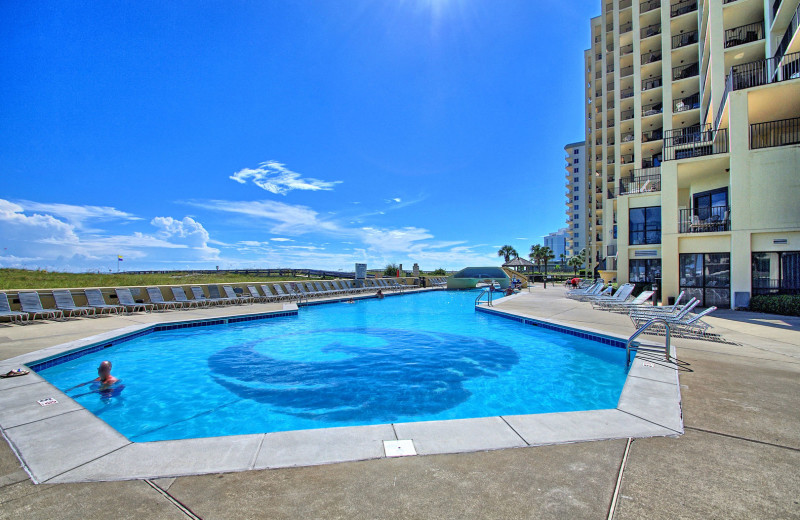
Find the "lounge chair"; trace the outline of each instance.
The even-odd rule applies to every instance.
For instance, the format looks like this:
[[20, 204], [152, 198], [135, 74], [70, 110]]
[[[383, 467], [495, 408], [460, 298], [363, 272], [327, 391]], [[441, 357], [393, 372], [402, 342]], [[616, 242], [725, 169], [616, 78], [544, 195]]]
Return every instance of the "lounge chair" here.
[[172, 287], [171, 290], [175, 301], [186, 307], [199, 307], [202, 305], [206, 305], [206, 302], [196, 300], [192, 300], [188, 299], [183, 288], [184, 287]]
[[140, 309], [145, 312], [151, 312], [155, 307], [155, 305], [151, 303], [139, 303], [135, 301], [129, 288], [117, 288], [115, 291], [118, 298], [119, 304], [123, 306], [129, 312], [135, 312]]
[[170, 301], [164, 300], [163, 295], [160, 288], [156, 287], [147, 287], [146, 289], [150, 301], [156, 308], [167, 309], [169, 308], [174, 309], [179, 307], [183, 307], [183, 303], [176, 301]]
[[[206, 306], [214, 304], [220, 304], [225, 303], [220, 299], [215, 299], [206, 297], [203, 290], [201, 286], [192, 286], [191, 289], [193, 295], [193, 299], [199, 303]], [[218, 294], [218, 288], [217, 291]]]
[[331, 290], [332, 289], [327, 289], [324, 287], [322, 282], [313, 282], [313, 286], [316, 290], [317, 292], [322, 294], [322, 296], [333, 296], [337, 294], [337, 291]]
[[[291, 291], [285, 292], [281, 284], [276, 283], [271, 286], [274, 290], [279, 302], [280, 301], [288, 300], [290, 301], [296, 297]], [[262, 285], [262, 289], [267, 294], [269, 290], [269, 286], [265, 285]]]
[[613, 287], [609, 285], [598, 292], [594, 292], [583, 295], [579, 295], [573, 298], [581, 301], [588, 301], [592, 298], [601, 297], [611, 297], [613, 291]]
[[353, 294], [354, 292], [353, 290], [349, 289], [345, 286], [344, 282], [342, 281], [333, 280], [330, 283], [331, 286], [336, 289], [342, 294]]
[[640, 328], [645, 323], [651, 319], [656, 318], [661, 318], [669, 320], [679, 320], [683, 318], [701, 302], [697, 299], [693, 298], [676, 313], [663, 313], [661, 314], [649, 312], [645, 313], [631, 312], [629, 315], [636, 329]]
[[252, 298], [254, 302], [257, 301], [261, 303], [265, 303], [272, 300], [268, 294], [263, 296], [259, 293], [257, 288], [253, 285], [247, 285], [246, 288]]
[[46, 319], [50, 318], [55, 319], [63, 318], [63, 312], [57, 309], [43, 309], [39, 296], [37, 292], [20, 292], [18, 295], [20, 302], [22, 311], [28, 313], [29, 317], [35, 319], [38, 315]]
[[[709, 325], [701, 319], [718, 309], [712, 306], [693, 316], [687, 313], [674, 317], [663, 317], [669, 324], [671, 335], [681, 337], [694, 337], [719, 338], [718, 334], [708, 333]], [[652, 330], [656, 333], [664, 333], [664, 326], [660, 323], [654, 323], [648, 331]]]
[[65, 289], [66, 290], [53, 290], [53, 295], [57, 308], [68, 315], [68, 316], [83, 315], [89, 316], [95, 314], [95, 309], [88, 306], [77, 306], [74, 301], [71, 292]]
[[628, 301], [618, 302], [602, 302], [598, 304], [598, 309], [616, 312], [628, 313], [631, 308], [636, 308], [636, 306], [641, 306], [656, 293], [653, 291], [644, 291], [633, 299]]
[[645, 317], [650, 316], [654, 317], [669, 316], [675, 316], [687, 306], [693, 304], [697, 299], [692, 297], [685, 305], [679, 305], [686, 291], [681, 291], [674, 303], [674, 304], [666, 306], [659, 306], [645, 305], [633, 307], [629, 310], [629, 315], [637, 315], [640, 317]]
[[597, 306], [603, 303], [618, 303], [626, 301], [635, 288], [634, 284], [622, 284], [612, 296], [590, 296], [586, 298], [590, 301], [593, 307]]
[[366, 288], [362, 286], [356, 286], [353, 281], [349, 280], [347, 280], [342, 282], [345, 287], [352, 290], [355, 293], [361, 293], [366, 291]]
[[209, 298], [211, 302], [215, 302], [219, 304], [238, 304], [242, 302], [236, 298], [232, 298], [228, 296], [223, 296], [220, 291], [219, 286], [215, 285], [208, 285]]
[[604, 286], [604, 282], [596, 282], [585, 289], [578, 289], [567, 291], [566, 296], [570, 298], [577, 299], [584, 296], [590, 296], [588, 295], [599, 294], [603, 290]]
[[301, 282], [294, 282], [288, 283], [284, 282], [283, 286], [288, 294], [293, 295], [294, 298], [298, 298], [298, 300], [304, 297], [308, 298], [306, 292], [304, 289]]
[[298, 283], [298, 286], [302, 289], [300, 290], [305, 290], [307, 295], [316, 297], [320, 296], [324, 296], [324, 291], [320, 291], [316, 290], [311, 282], [307, 282], [303, 283]]
[[223, 289], [227, 297], [239, 303], [253, 303], [254, 299], [252, 296], [241, 294], [243, 295], [238, 295], [230, 285], [224, 285]]
[[331, 281], [329, 282], [322, 282], [323, 287], [324, 287], [334, 293], [332, 294], [339, 295], [347, 293], [337, 286]]
[[9, 301], [6, 293], [0, 293], [0, 317], [5, 317], [10, 318], [12, 322], [18, 321], [21, 323], [29, 321], [29, 317], [28, 313], [16, 311], [11, 310]]
[[118, 314], [125, 309], [122, 305], [106, 304], [105, 300], [100, 289], [85, 289], [84, 293], [87, 299], [87, 304], [94, 308], [102, 314], [107, 311], [109, 314], [113, 312]]

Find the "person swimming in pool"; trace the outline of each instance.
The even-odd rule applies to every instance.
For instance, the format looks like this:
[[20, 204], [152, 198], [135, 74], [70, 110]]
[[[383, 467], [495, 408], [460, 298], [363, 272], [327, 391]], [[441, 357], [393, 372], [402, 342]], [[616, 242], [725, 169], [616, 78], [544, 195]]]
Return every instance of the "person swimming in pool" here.
[[[111, 374], [112, 364], [110, 361], [106, 360], [99, 365], [98, 370], [98, 377], [92, 380], [74, 386], [66, 391], [69, 391], [79, 387], [91, 384], [97, 388], [92, 388], [93, 391], [96, 391], [101, 393], [110, 391], [119, 380]], [[122, 386], [118, 387], [121, 391]]]
[[382, 299], [384, 298], [384, 294], [383, 294], [381, 289], [378, 289], [377, 293], [376, 294], [377, 299]]

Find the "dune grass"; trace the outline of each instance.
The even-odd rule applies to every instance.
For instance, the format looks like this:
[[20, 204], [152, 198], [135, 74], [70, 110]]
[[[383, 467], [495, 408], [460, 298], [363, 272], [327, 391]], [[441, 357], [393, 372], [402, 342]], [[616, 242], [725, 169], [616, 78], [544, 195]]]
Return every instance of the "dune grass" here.
[[41, 270], [0, 269], [0, 290], [105, 287], [139, 286], [192, 284], [259, 282], [287, 281], [296, 280], [309, 280], [304, 277], [278, 276], [260, 276], [228, 273], [194, 274], [177, 272], [166, 274], [147, 274], [143, 275], [120, 273], [101, 274], [93, 273], [75, 273], [53, 272]]

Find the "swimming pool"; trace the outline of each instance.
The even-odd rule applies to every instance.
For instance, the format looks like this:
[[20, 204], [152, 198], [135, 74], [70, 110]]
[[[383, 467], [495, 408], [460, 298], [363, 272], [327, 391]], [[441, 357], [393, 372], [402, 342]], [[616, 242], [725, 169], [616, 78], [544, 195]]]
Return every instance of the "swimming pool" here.
[[436, 291], [347, 304], [338, 303], [302, 308], [298, 315], [259, 321], [155, 332], [38, 372], [62, 391], [93, 377], [100, 360], [109, 359], [114, 363], [113, 373], [126, 385], [121, 394], [107, 398], [81, 388], [68, 392], [76, 401], [134, 442], [360, 425], [615, 408], [626, 377], [624, 350], [577, 337], [532, 327], [474, 311], [475, 292]]

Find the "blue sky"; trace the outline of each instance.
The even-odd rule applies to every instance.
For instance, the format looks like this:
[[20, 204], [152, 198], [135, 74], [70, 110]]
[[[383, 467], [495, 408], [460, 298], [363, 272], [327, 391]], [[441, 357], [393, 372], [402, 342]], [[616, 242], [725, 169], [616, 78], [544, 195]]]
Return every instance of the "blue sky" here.
[[352, 270], [355, 261], [378, 267], [391, 262], [428, 269], [498, 264], [497, 248], [507, 242], [524, 253], [545, 234], [564, 226], [564, 144], [583, 139], [583, 51], [589, 44], [589, 19], [600, 8], [594, 1], [474, 0], [283, 0], [259, 2], [3, 2], [0, 6], [0, 90], [0, 265], [75, 271], [116, 269], [116, 255], [123, 255], [125, 269], [304, 267]]

